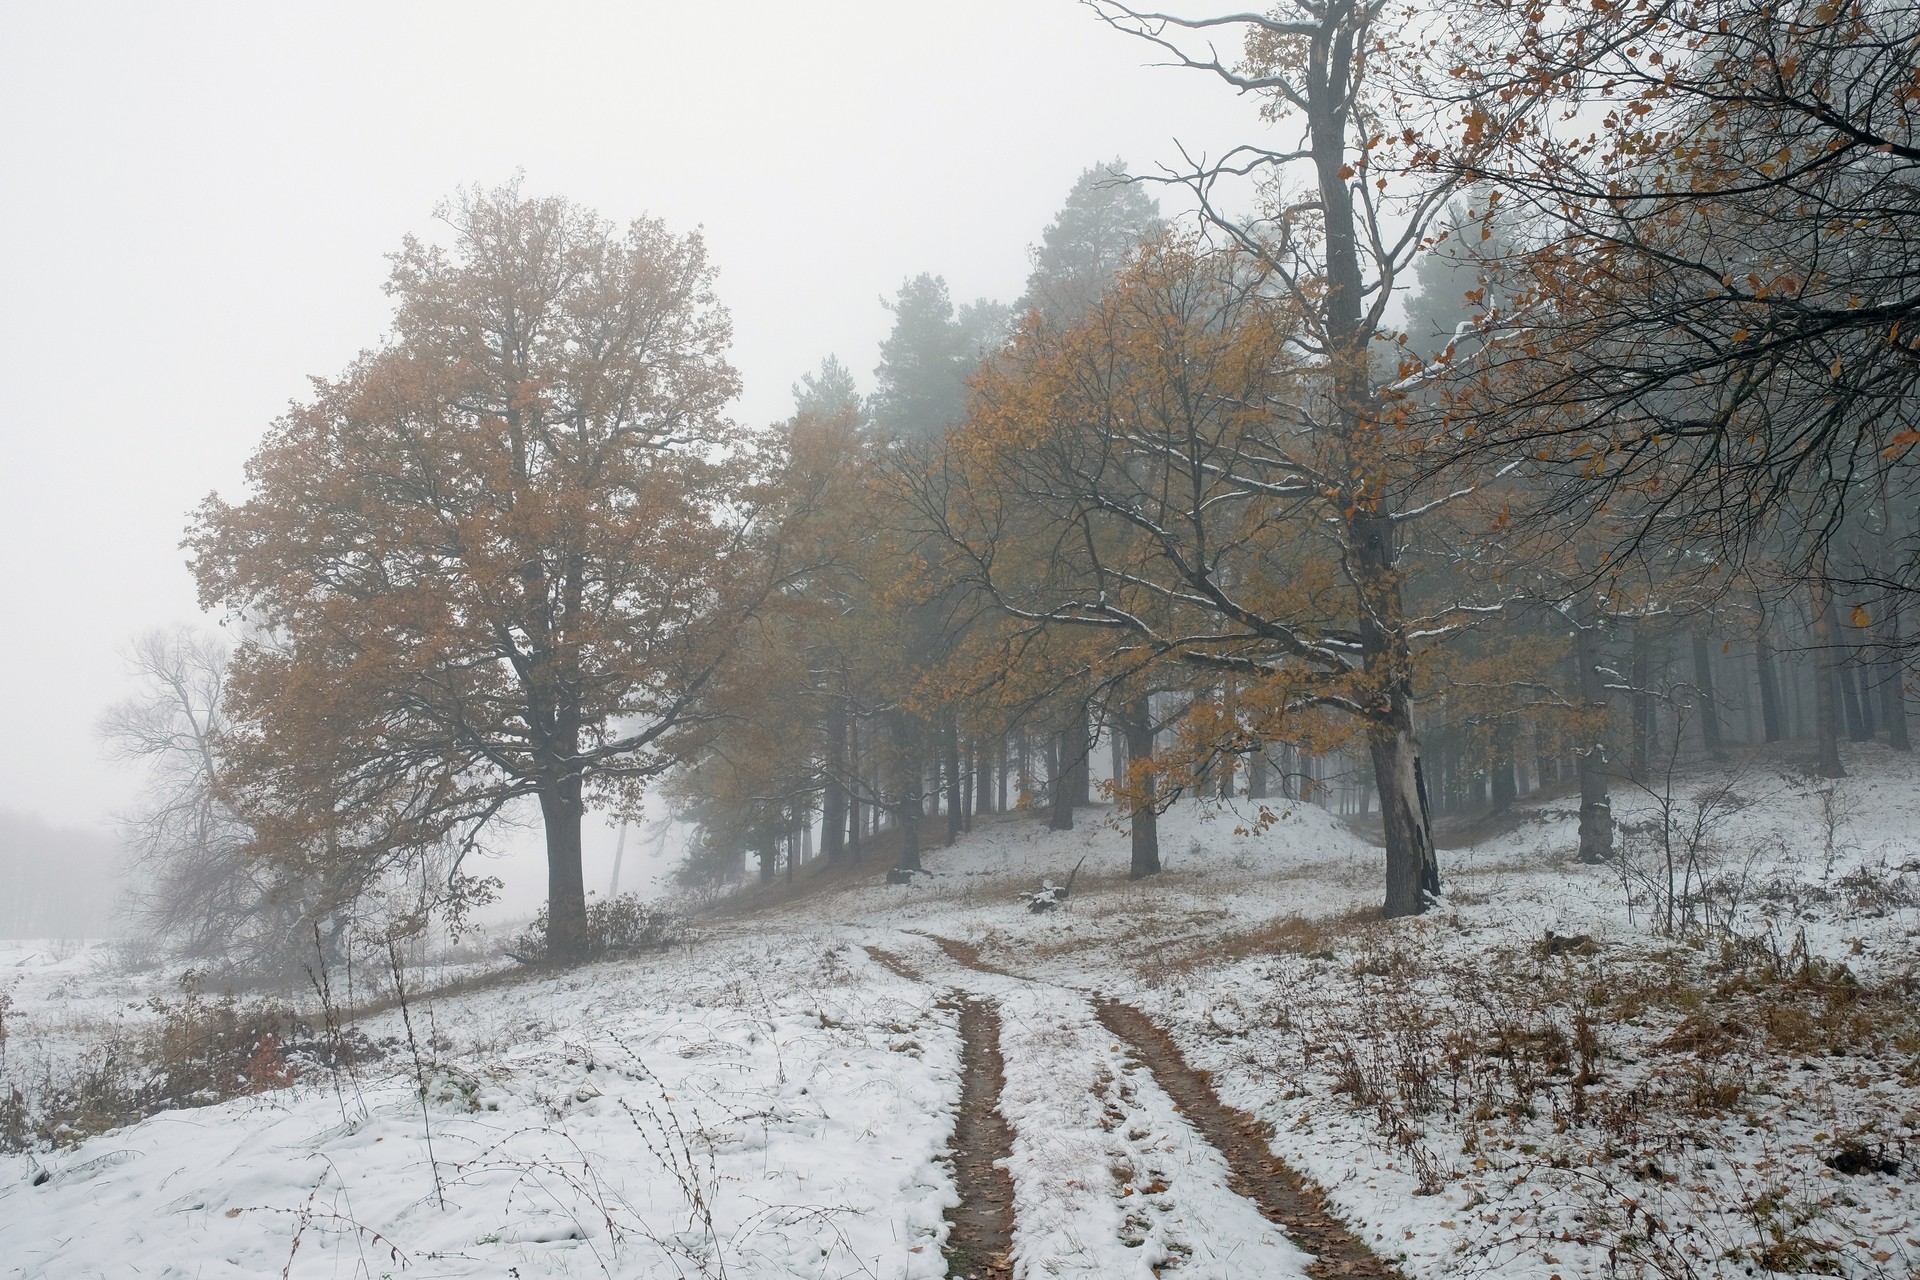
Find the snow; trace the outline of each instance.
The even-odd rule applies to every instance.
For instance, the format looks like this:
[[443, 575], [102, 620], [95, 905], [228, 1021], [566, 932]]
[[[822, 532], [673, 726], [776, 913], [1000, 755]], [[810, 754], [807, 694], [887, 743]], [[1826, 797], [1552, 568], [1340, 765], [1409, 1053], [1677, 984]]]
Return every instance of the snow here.
[[[1124, 998], [1159, 1020], [1223, 1098], [1271, 1126], [1274, 1153], [1320, 1184], [1348, 1226], [1413, 1277], [1747, 1276], [1770, 1264], [1863, 1277], [1912, 1275], [1920, 1258], [1920, 1179], [1828, 1165], [1854, 1139], [1911, 1169], [1920, 1152], [1920, 1042], [1829, 1054], [1818, 1037], [1845, 1010], [1809, 1002], [1807, 1030], [1762, 1028], [1774, 998], [1814, 1001], [1846, 984], [1770, 987], [1754, 976], [1764, 954], [1883, 987], [1914, 981], [1920, 908], [1920, 767], [1892, 752], [1862, 748], [1832, 790], [1764, 759], [1683, 774], [1669, 796], [1620, 789], [1615, 809], [1639, 866], [1664, 873], [1663, 811], [1684, 831], [1703, 803], [1710, 812], [1693, 863], [1725, 889], [1715, 910], [1757, 949], [1745, 958], [1660, 937], [1650, 883], [1575, 862], [1573, 800], [1523, 803], [1502, 833], [1442, 857], [1449, 899], [1420, 920], [1367, 921], [1379, 893], [1379, 852], [1320, 808], [1271, 800], [1276, 819], [1262, 830], [1253, 806], [1178, 805], [1162, 819], [1163, 876], [1129, 883], [1126, 834], [1097, 811], [1057, 834], [1026, 814], [989, 818], [904, 887], [868, 879], [764, 909], [704, 917], [681, 950], [418, 1001], [410, 1011], [425, 1066], [417, 1073], [397, 1010], [364, 1024], [387, 1057], [342, 1075], [146, 1120], [61, 1150], [11, 1157], [0, 1190], [0, 1273], [25, 1277], [287, 1275], [939, 1276], [954, 1182], [944, 1157], [960, 1086], [953, 990], [993, 998], [1002, 1018], [1018, 1277], [1296, 1276], [1308, 1259], [1228, 1184], [1224, 1161], [1093, 1016], [1092, 993]], [[137, 1010], [153, 981], [123, 977], [101, 950], [0, 952], [14, 998], [11, 1072], [28, 1042], [49, 1062]], [[960, 968], [929, 937], [963, 938], [1015, 978]], [[1036, 915], [1020, 897], [1079, 866], [1070, 901]], [[869, 944], [904, 958], [925, 980], [898, 977], [865, 955]], [[1540, 945], [1546, 930], [1590, 939], [1557, 954]], [[1591, 1009], [1595, 1039], [1578, 1049], [1579, 1009]]]

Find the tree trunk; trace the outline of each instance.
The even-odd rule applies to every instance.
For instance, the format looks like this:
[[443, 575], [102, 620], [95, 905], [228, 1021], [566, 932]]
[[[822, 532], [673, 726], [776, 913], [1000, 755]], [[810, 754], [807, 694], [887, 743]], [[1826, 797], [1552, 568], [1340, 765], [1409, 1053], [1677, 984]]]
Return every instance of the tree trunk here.
[[1262, 800], [1268, 797], [1270, 768], [1266, 753], [1266, 748], [1262, 745], [1252, 752], [1248, 760], [1248, 775], [1247, 782], [1249, 799]]
[[1071, 830], [1073, 825], [1072, 785], [1069, 776], [1072, 767], [1068, 764], [1069, 738], [1067, 729], [1061, 729], [1050, 735], [1048, 751], [1049, 779], [1049, 830]]
[[972, 818], [978, 803], [977, 784], [979, 756], [979, 742], [977, 738], [969, 738], [962, 753], [961, 774], [962, 787], [961, 804], [961, 828], [964, 833], [972, 830]]
[[1607, 742], [1610, 705], [1602, 673], [1598, 606], [1588, 602], [1575, 622], [1575, 661], [1584, 716], [1581, 735], [1587, 746], [1574, 748], [1581, 790], [1578, 861], [1588, 864], [1602, 863], [1611, 857], [1613, 836]]
[[[1849, 739], [1857, 743], [1870, 741], [1875, 737], [1870, 708], [1861, 695], [1858, 664], [1843, 655], [1836, 663], [1836, 671]], [[1839, 628], [1836, 622], [1835, 633], [1839, 635]]]
[[1758, 623], [1755, 635], [1755, 662], [1758, 680], [1764, 739], [1768, 743], [1780, 742], [1783, 732], [1781, 718], [1781, 701], [1765, 603], [1756, 597]]
[[1634, 780], [1645, 784], [1650, 775], [1651, 763], [1655, 755], [1655, 715], [1652, 691], [1652, 639], [1650, 626], [1646, 617], [1635, 617], [1632, 628], [1629, 673], [1632, 737], [1628, 767]]
[[1816, 752], [1815, 773], [1820, 777], [1837, 778], [1845, 776], [1838, 749], [1840, 711], [1837, 696], [1837, 671], [1839, 652], [1832, 620], [1831, 590], [1826, 580], [1823, 561], [1808, 580], [1812, 637], [1815, 648], [1815, 722]]
[[847, 801], [847, 826], [848, 830], [847, 851], [850, 861], [856, 866], [862, 863], [861, 843], [863, 820], [861, 793], [861, 770], [857, 719], [849, 715], [846, 727], [849, 777], [851, 781]]
[[1883, 606], [1885, 613], [1882, 635], [1885, 652], [1880, 662], [1876, 664], [1882, 720], [1887, 724], [1889, 745], [1895, 750], [1907, 752], [1912, 750], [1907, 724], [1904, 690], [1904, 676], [1900, 659], [1900, 618], [1897, 600], [1890, 597]]
[[1421, 913], [1440, 891], [1436, 852], [1433, 845], [1428, 802], [1420, 764], [1417, 741], [1412, 730], [1411, 708], [1402, 696], [1394, 696], [1391, 715], [1401, 723], [1377, 727], [1370, 736], [1370, 748], [1381, 794], [1383, 824], [1386, 835], [1386, 889], [1383, 913], [1388, 919]]
[[1692, 660], [1697, 706], [1704, 747], [1715, 760], [1724, 758], [1724, 747], [1714, 685], [1709, 638], [1704, 627], [1694, 629], [1691, 636]]
[[1091, 807], [1091, 768], [1092, 740], [1090, 726], [1090, 710], [1087, 704], [1081, 702], [1072, 709], [1063, 743], [1069, 753], [1063, 762], [1069, 784], [1069, 800], [1073, 808]]
[[920, 825], [923, 815], [925, 772], [918, 725], [910, 724], [906, 713], [895, 710], [891, 716], [893, 738], [899, 758], [897, 772], [898, 798], [895, 804], [895, 821], [901, 838], [897, 866], [900, 871], [916, 872], [922, 870], [920, 836]]
[[946, 787], [947, 844], [951, 845], [957, 841], [963, 822], [963, 805], [961, 771], [961, 757], [956, 718], [950, 711], [945, 718], [943, 729], [944, 743], [944, 768]]
[[994, 807], [994, 799], [995, 751], [987, 740], [976, 738], [974, 746], [975, 778], [975, 813], [991, 813]]
[[827, 721], [827, 756], [822, 801], [822, 825], [821, 840], [822, 852], [830, 865], [838, 862], [844, 850], [848, 824], [849, 792], [846, 784], [848, 719], [844, 712], [837, 710]]
[[1518, 724], [1510, 717], [1501, 720], [1495, 729], [1490, 781], [1491, 807], [1494, 812], [1505, 812], [1517, 798], [1517, 787], [1515, 777], [1515, 742]]
[[1024, 810], [1030, 807], [1033, 801], [1033, 781], [1031, 735], [1028, 729], [1023, 727], [1019, 733], [1017, 747], [1017, 776], [1018, 806]]
[[995, 790], [995, 812], [1005, 813], [1009, 809], [1009, 749], [1006, 735], [1002, 734], [999, 738], [996, 751], [997, 775]]
[[547, 946], [549, 959], [558, 964], [574, 963], [587, 957], [588, 939], [582, 855], [582, 782], [576, 771], [545, 781], [538, 794], [545, 832], [549, 885]]
[[[1150, 769], [1139, 769], [1137, 779], [1131, 765], [1117, 778], [1126, 785], [1116, 792], [1126, 797], [1130, 834], [1130, 879], [1138, 880], [1159, 873], [1161, 869], [1157, 833], [1156, 780]], [[1153, 740], [1149, 698], [1142, 696], [1128, 704], [1121, 712], [1126, 753], [1130, 762], [1152, 762]]]

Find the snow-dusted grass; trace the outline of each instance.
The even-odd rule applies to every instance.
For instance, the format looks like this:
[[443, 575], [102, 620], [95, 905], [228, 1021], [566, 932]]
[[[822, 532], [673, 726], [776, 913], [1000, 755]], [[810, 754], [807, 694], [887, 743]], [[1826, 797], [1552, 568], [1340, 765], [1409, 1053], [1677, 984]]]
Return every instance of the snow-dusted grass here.
[[[21, 1276], [123, 1276], [137, 1260], [153, 1274], [191, 1276], [389, 1274], [428, 1261], [439, 1275], [846, 1275], [937, 1276], [951, 1184], [939, 1164], [958, 1070], [952, 1019], [912, 986], [859, 962], [817, 935], [790, 931], [775, 938], [720, 938], [659, 961], [599, 967], [409, 1009], [427, 1064], [417, 1078], [407, 1049], [360, 1071], [196, 1110], [169, 1112], [44, 1160], [18, 1160], [0, 1198], [0, 1260]], [[366, 1027], [376, 1041], [403, 1035], [396, 1012]]]
[[[1301, 1255], [1226, 1184], [1224, 1163], [1091, 1016], [1090, 992], [1122, 996], [1158, 1018], [1226, 1101], [1267, 1122], [1276, 1153], [1320, 1183], [1353, 1230], [1416, 1277], [1910, 1275], [1920, 1269], [1920, 981], [1920, 766], [1867, 748], [1835, 788], [1761, 759], [1691, 772], [1615, 799], [1627, 867], [1577, 864], [1571, 801], [1522, 804], [1501, 836], [1442, 855], [1449, 899], [1421, 920], [1378, 921], [1379, 852], [1312, 805], [1251, 833], [1253, 811], [1180, 804], [1162, 820], [1165, 875], [1128, 883], [1126, 837], [1096, 810], [1063, 834], [1024, 814], [986, 819], [909, 887], [861, 879], [704, 924], [686, 950], [436, 999], [411, 1010], [426, 1069], [427, 1124], [398, 1012], [366, 1020], [385, 1060], [214, 1107], [168, 1113], [68, 1149], [14, 1160], [0, 1192], [0, 1266], [22, 1275], [221, 1274], [401, 1274], [488, 1275], [937, 1275], [953, 1181], [941, 1159], [958, 1093], [957, 1031], [940, 995], [959, 986], [1000, 1001], [1016, 1202], [1015, 1275], [1297, 1275]], [[76, 1046], [147, 992], [72, 956], [15, 967], [17, 1025]], [[959, 970], [927, 936], [961, 937], [1020, 979]], [[1082, 866], [1066, 908], [1031, 915], [1018, 895]], [[926, 982], [891, 975], [859, 950], [867, 942], [909, 959]]]

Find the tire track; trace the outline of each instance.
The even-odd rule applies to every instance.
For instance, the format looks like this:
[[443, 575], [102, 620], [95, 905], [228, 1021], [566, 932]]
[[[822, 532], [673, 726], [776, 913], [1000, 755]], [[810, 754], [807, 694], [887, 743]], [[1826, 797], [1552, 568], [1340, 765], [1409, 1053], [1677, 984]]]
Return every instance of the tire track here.
[[1232, 1173], [1230, 1188], [1256, 1205], [1303, 1250], [1317, 1257], [1307, 1270], [1315, 1278], [1360, 1277], [1369, 1280], [1404, 1280], [1403, 1273], [1379, 1257], [1332, 1214], [1320, 1189], [1273, 1155], [1262, 1126], [1250, 1115], [1221, 1103], [1212, 1087], [1209, 1074], [1190, 1065], [1166, 1032], [1141, 1011], [1116, 1000], [1095, 1000], [1096, 1015], [1103, 1026], [1132, 1049], [1183, 1114], [1224, 1157]]
[[[1404, 1273], [1378, 1256], [1334, 1215], [1320, 1189], [1274, 1155], [1261, 1125], [1250, 1115], [1221, 1102], [1212, 1087], [1210, 1074], [1190, 1065], [1169, 1035], [1145, 1013], [1118, 1000], [1093, 998], [1095, 1014], [1104, 1029], [1129, 1047], [1186, 1119], [1224, 1157], [1230, 1172], [1230, 1189], [1256, 1206], [1263, 1216], [1284, 1230], [1300, 1249], [1315, 1256], [1307, 1271], [1318, 1280], [1404, 1280]], [[1006, 977], [1020, 977], [983, 959], [975, 947], [962, 941], [926, 934], [951, 959], [965, 968]]]
[[[995, 1003], [953, 990], [940, 1004], [956, 1011], [961, 1044], [961, 1092], [951, 1144], [958, 1204], [945, 1214], [950, 1230], [944, 1252], [948, 1276], [956, 1280], [1010, 1280], [1014, 1192], [1006, 1162], [1011, 1153], [1012, 1131], [998, 1108], [1004, 1085], [1004, 1061], [1000, 1048], [1001, 1022]], [[877, 963], [901, 977], [918, 982], [926, 981], [915, 965], [897, 953], [868, 944], [862, 948]]]
[[997, 1107], [1004, 1084], [1004, 1063], [999, 1045], [1001, 1024], [995, 1004], [984, 999], [955, 993], [946, 1006], [957, 1009], [961, 1041], [961, 1096], [952, 1139], [954, 1174], [960, 1203], [945, 1215], [951, 1229], [944, 1251], [949, 1275], [957, 1280], [1010, 1280], [1014, 1191], [1005, 1163], [1011, 1153], [1012, 1131]]

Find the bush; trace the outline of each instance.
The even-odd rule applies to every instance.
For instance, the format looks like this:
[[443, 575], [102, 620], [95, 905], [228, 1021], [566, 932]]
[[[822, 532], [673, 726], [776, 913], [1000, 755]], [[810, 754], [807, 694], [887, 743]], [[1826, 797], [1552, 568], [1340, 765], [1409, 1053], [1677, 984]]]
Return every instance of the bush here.
[[[668, 905], [649, 902], [632, 893], [587, 903], [587, 955], [595, 958], [619, 954], [664, 950], [685, 939], [688, 924], [684, 913]], [[505, 948], [506, 955], [525, 964], [547, 963], [548, 912], [544, 906], [530, 926], [510, 939]]]
[[291, 1007], [269, 1000], [240, 1001], [230, 994], [206, 997], [194, 975], [188, 974], [180, 999], [150, 999], [153, 1021], [109, 1034], [77, 1060], [30, 1069], [17, 1059], [0, 1058], [0, 1151], [21, 1151], [65, 1146], [164, 1110], [202, 1106], [291, 1085], [309, 1070], [336, 1068], [378, 1053], [360, 1034], [317, 1036]]

